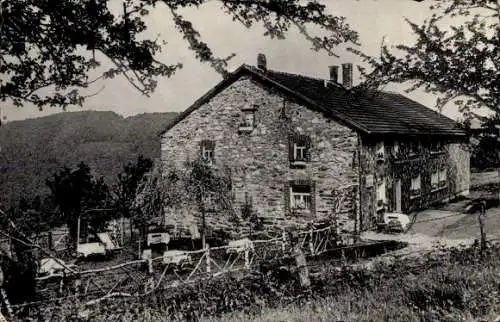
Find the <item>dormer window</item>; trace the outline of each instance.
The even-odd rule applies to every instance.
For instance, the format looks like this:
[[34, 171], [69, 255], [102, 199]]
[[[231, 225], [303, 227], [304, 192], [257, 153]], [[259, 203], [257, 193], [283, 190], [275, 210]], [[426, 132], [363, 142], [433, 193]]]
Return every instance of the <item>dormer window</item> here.
[[308, 162], [310, 162], [310, 137], [303, 135], [292, 135], [289, 139], [289, 157], [290, 163], [292, 167], [305, 167]]
[[215, 160], [214, 155], [215, 146], [215, 142], [210, 140], [203, 140], [200, 145], [201, 151], [201, 157], [207, 164], [211, 165], [213, 164]]

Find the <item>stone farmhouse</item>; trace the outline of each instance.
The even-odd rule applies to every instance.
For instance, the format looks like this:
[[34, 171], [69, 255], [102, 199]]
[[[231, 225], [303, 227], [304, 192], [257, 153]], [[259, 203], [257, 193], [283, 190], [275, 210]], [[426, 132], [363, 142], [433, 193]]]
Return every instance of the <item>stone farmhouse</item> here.
[[[299, 224], [323, 219], [334, 214], [334, 190], [344, 193], [344, 200], [337, 218], [345, 231], [370, 229], [383, 212], [393, 211], [407, 213], [427, 207], [433, 203], [468, 194], [470, 180], [468, 138], [454, 121], [400, 94], [381, 92], [372, 93], [355, 91], [352, 85], [352, 63], [329, 67], [330, 79], [321, 79], [271, 70], [267, 68], [265, 55], [259, 53], [256, 66], [242, 65], [194, 103], [165, 129], [161, 137], [161, 161], [167, 167], [182, 167], [186, 160], [192, 160], [200, 155], [215, 165], [225, 164], [231, 169], [233, 196], [236, 213], [245, 204], [251, 203], [253, 211], [269, 225]], [[193, 224], [195, 217], [186, 218], [186, 212], [172, 211], [167, 218]], [[224, 221], [215, 214], [207, 223]], [[342, 82], [339, 81], [339, 68], [342, 67]]]

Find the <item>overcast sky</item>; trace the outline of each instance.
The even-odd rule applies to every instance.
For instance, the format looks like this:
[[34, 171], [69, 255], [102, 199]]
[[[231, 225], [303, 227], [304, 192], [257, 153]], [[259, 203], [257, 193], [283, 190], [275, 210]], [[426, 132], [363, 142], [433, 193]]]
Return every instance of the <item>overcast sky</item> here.
[[[159, 7], [150, 18], [150, 32], [154, 35], [158, 34], [169, 43], [159, 58], [166, 63], [182, 62], [184, 67], [171, 78], [160, 80], [156, 92], [150, 97], [144, 97], [123, 79], [119, 77], [95, 84], [88, 92], [92, 93], [104, 88], [97, 96], [89, 98], [83, 107], [69, 108], [68, 111], [81, 110], [89, 110], [112, 111], [125, 116], [148, 112], [182, 111], [221, 80], [220, 76], [207, 65], [196, 61], [192, 53], [173, 25], [169, 11]], [[234, 53], [238, 54], [231, 62], [229, 70], [233, 70], [243, 63], [255, 65], [257, 53], [264, 53], [267, 58], [268, 68], [272, 69], [324, 78], [328, 78], [328, 65], [339, 65], [344, 62], [361, 63], [357, 57], [341, 48], [337, 49], [338, 58], [310, 50], [310, 45], [297, 30], [291, 30], [286, 40], [271, 40], [263, 36], [263, 29], [259, 27], [247, 29], [235, 22], [220, 10], [220, 5], [216, 0], [197, 10], [185, 11], [184, 17], [190, 19], [217, 56], [224, 57]], [[368, 54], [376, 55], [379, 51], [383, 36], [387, 44], [411, 43], [414, 39], [410, 29], [404, 19], [405, 17], [415, 22], [421, 22], [430, 15], [429, 2], [420, 3], [410, 0], [330, 0], [326, 2], [330, 13], [345, 16], [350, 24], [360, 35], [361, 49]], [[32, 106], [27, 105], [21, 108], [6, 106], [4, 113], [9, 121], [42, 116], [62, 111], [57, 108], [48, 108], [42, 112]], [[435, 97], [421, 92], [414, 92], [406, 95], [430, 107], [434, 107]], [[448, 106], [443, 113], [455, 119], [459, 114]], [[403, 93], [401, 86], [391, 86], [389, 89]]]

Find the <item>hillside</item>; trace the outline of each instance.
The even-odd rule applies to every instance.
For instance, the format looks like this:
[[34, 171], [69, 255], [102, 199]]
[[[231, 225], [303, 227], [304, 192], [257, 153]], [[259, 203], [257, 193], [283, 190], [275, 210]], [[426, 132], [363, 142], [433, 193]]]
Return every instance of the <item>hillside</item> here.
[[160, 144], [158, 133], [175, 117], [176, 113], [147, 113], [125, 118], [113, 112], [86, 111], [82, 112], [67, 112], [39, 118], [12, 122], [0, 126], [0, 202], [7, 203], [18, 198], [22, 195], [30, 196], [47, 192], [45, 185], [45, 179], [50, 176], [58, 169], [66, 165], [72, 167], [83, 161], [90, 165], [97, 175], [103, 175], [109, 183], [113, 180], [126, 162], [135, 160], [138, 154], [142, 154], [147, 157], [158, 158], [160, 154]]

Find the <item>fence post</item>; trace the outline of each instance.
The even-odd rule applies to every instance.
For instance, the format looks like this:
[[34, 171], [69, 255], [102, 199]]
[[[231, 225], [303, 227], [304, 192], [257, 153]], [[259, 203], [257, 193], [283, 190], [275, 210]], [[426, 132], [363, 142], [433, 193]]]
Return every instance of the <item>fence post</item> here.
[[2, 297], [4, 303], [7, 309], [9, 316], [13, 316], [13, 311], [9, 301], [6, 293], [3, 287], [0, 290]]
[[282, 235], [282, 252], [285, 253], [287, 240], [287, 235], [286, 231], [283, 230]]
[[211, 273], [211, 269], [210, 256], [210, 246], [207, 244], [205, 244], [206, 248], [205, 255], [206, 253], [206, 271], [207, 273]]
[[79, 291], [81, 283], [80, 279], [78, 277], [75, 281], [75, 296], [78, 300], [79, 295]]
[[250, 259], [249, 248], [246, 248], [245, 251], [245, 268], [248, 269], [250, 268]]
[[302, 287], [306, 287], [306, 288], [310, 287], [311, 283], [310, 281], [306, 258], [301, 248], [300, 249], [300, 245], [296, 245], [294, 255], [297, 267], [299, 274], [300, 283]]
[[479, 213], [478, 218], [480, 229], [480, 249], [482, 253], [486, 248], [487, 246], [486, 235], [484, 229], [484, 223], [483, 218], [484, 220], [485, 214], [486, 203], [483, 199], [480, 204], [480, 209]]
[[311, 228], [310, 232], [309, 247], [312, 257], [313, 256], [315, 255], [313, 241], [313, 231]]

